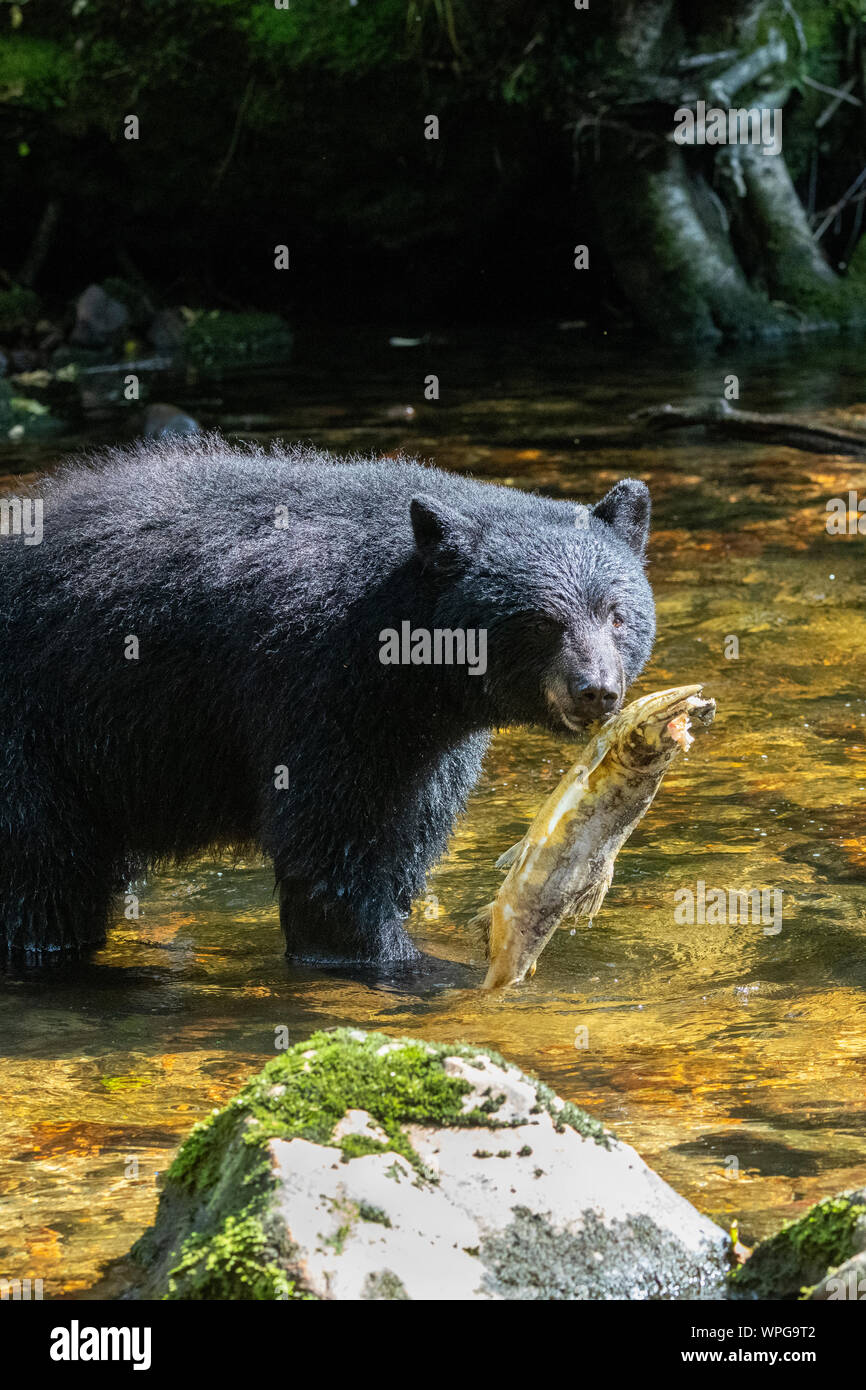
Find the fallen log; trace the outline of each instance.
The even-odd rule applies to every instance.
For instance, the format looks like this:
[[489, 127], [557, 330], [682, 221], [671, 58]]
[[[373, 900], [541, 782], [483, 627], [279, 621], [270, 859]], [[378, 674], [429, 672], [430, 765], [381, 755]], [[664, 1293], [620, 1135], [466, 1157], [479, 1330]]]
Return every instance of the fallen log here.
[[866, 456], [866, 431], [844, 429], [821, 423], [808, 423], [793, 415], [769, 414], [734, 409], [725, 399], [693, 407], [677, 407], [669, 404], [643, 409], [631, 415], [630, 420], [652, 432], [701, 427], [715, 434], [761, 442], [780, 444], [810, 452], [830, 452], [859, 457]]

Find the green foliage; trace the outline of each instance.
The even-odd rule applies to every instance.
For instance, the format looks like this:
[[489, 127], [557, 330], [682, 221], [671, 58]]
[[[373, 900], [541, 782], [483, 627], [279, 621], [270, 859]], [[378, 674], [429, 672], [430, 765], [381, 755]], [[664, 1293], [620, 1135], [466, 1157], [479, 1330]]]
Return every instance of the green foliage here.
[[206, 369], [241, 366], [249, 364], [283, 361], [289, 356], [292, 346], [292, 333], [282, 319], [276, 314], [258, 313], [235, 313], [212, 311], [194, 315], [183, 337], [182, 350], [189, 364]]
[[257, 5], [251, 8], [248, 21], [251, 50], [291, 67], [311, 65], [342, 74], [354, 74], [372, 67], [388, 67], [398, 60], [405, 43], [406, 17], [406, 0], [378, 0], [374, 3], [349, 4], [347, 0], [292, 0], [291, 9], [277, 9], [270, 5]]
[[0, 290], [0, 336], [14, 333], [35, 323], [39, 315], [40, 303], [38, 296], [31, 290], [20, 286], [14, 285], [9, 288]]
[[19, 33], [0, 35], [0, 104], [21, 104], [38, 111], [46, 111], [65, 105], [73, 91], [78, 64], [74, 56], [66, 50], [60, 41], [30, 37]]
[[[557, 210], [566, 205], [570, 163], [569, 128], [583, 123], [587, 185], [595, 183], [605, 122], [615, 125], [621, 147], [651, 129], [680, 81], [678, 58], [699, 51], [698, 21], [667, 24], [649, 62], [637, 60], [616, 30], [625, 6], [596, 4], [580, 14], [561, 0], [496, 0], [491, 6], [452, 0], [291, 0], [286, 10], [264, 0], [26, 0], [11, 24], [12, 5], [0, 5], [0, 102], [12, 128], [9, 157], [0, 169], [0, 206], [16, 210], [0, 234], [0, 265], [21, 265], [49, 197], [61, 206], [51, 271], [64, 238], [70, 281], [84, 251], [103, 255], [100, 278], [122, 264], [152, 275], [155, 259], [172, 267], [171, 293], [198, 303], [271, 303], [274, 282], [260, 249], [280, 236], [303, 248], [311, 283], [333, 284], [336, 304], [347, 291], [342, 276], [347, 227], [359, 288], [369, 266], [382, 279], [366, 292], [377, 307], [406, 300], [398, 276], [429, 282], [471, 275], [472, 246], [504, 247], [521, 226], [548, 227], [555, 246]], [[866, 0], [795, 0], [809, 47], [802, 55], [789, 9], [776, 0], [765, 6], [755, 41], [773, 24], [789, 39], [786, 79], [799, 89], [785, 113], [785, 156], [795, 177], [806, 177], [819, 149], [821, 187], [845, 186], [861, 142], [859, 110], [844, 105], [821, 132], [814, 121], [830, 99], [804, 82], [805, 75], [835, 86], [852, 73], [847, 29], [866, 20]], [[189, 335], [189, 361], [207, 367], [286, 358], [285, 328], [201, 322]], [[692, 7], [723, 49], [731, 42], [733, 5]], [[434, 111], [442, 122], [442, 142], [423, 140], [422, 119]], [[760, 318], [760, 304], [731, 302], [731, 319]], [[125, 113], [140, 116], [141, 140], [124, 140]], [[551, 164], [544, 191], [536, 174], [540, 144]], [[690, 2], [679, 0], [674, 10], [684, 17]]]

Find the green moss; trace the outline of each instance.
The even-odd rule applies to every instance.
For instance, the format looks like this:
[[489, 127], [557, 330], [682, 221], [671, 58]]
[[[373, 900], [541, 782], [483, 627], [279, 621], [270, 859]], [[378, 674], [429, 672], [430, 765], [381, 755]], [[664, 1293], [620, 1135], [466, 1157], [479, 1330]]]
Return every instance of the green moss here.
[[354, 1158], [368, 1154], [388, 1151], [389, 1147], [388, 1141], [381, 1141], [366, 1135], [349, 1134], [342, 1138], [339, 1142], [339, 1146], [342, 1150], [344, 1163]]
[[[294, 0], [289, 10], [275, 10], [274, 5], [253, 7], [249, 21], [252, 48], [279, 55], [280, 61], [294, 67], [308, 64], [343, 74], [356, 74], [361, 67], [390, 65], [396, 62], [407, 39], [406, 0], [378, 0], [375, 5], [349, 7], [340, 0]], [[428, 8], [421, 0], [420, 10]]]
[[361, 1220], [383, 1225], [390, 1228], [392, 1223], [387, 1213], [382, 1209], [363, 1200], [359, 1205], [358, 1214]]
[[[495, 1116], [505, 1096], [490, 1097], [480, 1106], [464, 1112], [463, 1098], [471, 1088], [468, 1082], [445, 1072], [442, 1059], [457, 1055], [471, 1061], [482, 1054], [501, 1066], [508, 1065], [496, 1053], [463, 1044], [432, 1044], [343, 1029], [316, 1034], [272, 1060], [249, 1082], [230, 1105], [195, 1127], [169, 1171], [169, 1179], [199, 1193], [211, 1186], [220, 1166], [222, 1152], [241, 1125], [245, 1145], [265, 1146], [270, 1138], [304, 1138], [319, 1144], [331, 1143], [335, 1126], [350, 1107], [366, 1110], [386, 1137], [385, 1141], [357, 1135], [346, 1136], [338, 1143], [348, 1157], [389, 1149], [404, 1156], [423, 1176], [428, 1177], [402, 1126], [510, 1128]], [[568, 1102], [557, 1110], [555, 1094], [542, 1083], [537, 1083], [538, 1110], [550, 1112], [560, 1132], [567, 1126], [607, 1148], [609, 1137], [601, 1124]]]
[[767, 246], [768, 257], [773, 269], [773, 291], [781, 305], [794, 312], [802, 327], [859, 327], [866, 323], [866, 284], [854, 269], [836, 281], [820, 279], [808, 258], [795, 256], [781, 247], [775, 248], [769, 240]]
[[239, 1124], [236, 1101], [223, 1111], [213, 1110], [212, 1116], [196, 1125], [178, 1152], [167, 1174], [167, 1180], [176, 1183], [192, 1192], [204, 1192], [211, 1188], [218, 1179], [223, 1151], [227, 1147]]
[[[408, 1161], [417, 1183], [436, 1182], [411, 1145], [405, 1126], [510, 1129], [516, 1121], [497, 1119], [506, 1097], [489, 1088], [480, 1105], [464, 1110], [471, 1083], [444, 1070], [444, 1059], [457, 1055], [476, 1065], [485, 1058], [505, 1067], [499, 1055], [467, 1044], [435, 1044], [343, 1029], [317, 1033], [270, 1061], [227, 1106], [196, 1125], [167, 1172], [156, 1225], [134, 1248], [135, 1258], [149, 1269], [145, 1289], [174, 1298], [280, 1298], [300, 1296], [291, 1282], [291, 1251], [282, 1250], [267, 1227], [274, 1179], [268, 1147], [270, 1140], [299, 1138], [341, 1148], [344, 1163], [370, 1153], [392, 1152]], [[535, 1113], [550, 1113], [560, 1131], [567, 1126], [605, 1146], [610, 1142], [602, 1127], [571, 1104], [557, 1108], [553, 1091], [537, 1082]], [[339, 1252], [357, 1220], [389, 1223], [386, 1213], [369, 1205], [340, 1207], [338, 1231], [325, 1238]], [[334, 1141], [334, 1129], [349, 1109], [364, 1109], [384, 1138], [355, 1133]], [[407, 1176], [405, 1166], [395, 1161], [388, 1174], [400, 1182]]]
[[610, 1147], [610, 1133], [605, 1129], [604, 1125], [570, 1102], [561, 1103], [561, 1108], [557, 1108], [555, 1093], [543, 1083], [538, 1083], [536, 1093], [540, 1106], [549, 1113], [554, 1120], [557, 1131], [561, 1133], [568, 1127], [574, 1129], [586, 1139], [591, 1139], [606, 1149]]
[[235, 313], [212, 311], [192, 315], [182, 342], [183, 354], [191, 365], [204, 369], [215, 369], [259, 363], [284, 361], [291, 353], [292, 333], [279, 315], [266, 313]]
[[279, 1253], [275, 1242], [269, 1238], [255, 1209], [251, 1207], [237, 1215], [229, 1214], [218, 1228], [209, 1234], [193, 1233], [182, 1243], [179, 1260], [169, 1272], [167, 1300], [281, 1300], [311, 1298], [298, 1290], [295, 1281], [288, 1279], [277, 1258]]
[[334, 1204], [334, 1210], [345, 1213], [345, 1218], [334, 1232], [330, 1235], [321, 1237], [323, 1245], [333, 1248], [337, 1255], [341, 1255], [345, 1247], [345, 1243], [350, 1235], [359, 1216], [359, 1207], [354, 1204], [346, 1204], [342, 1206]]
[[795, 1299], [825, 1276], [830, 1269], [844, 1262], [855, 1252], [855, 1228], [862, 1217], [866, 1216], [866, 1191], [842, 1195], [819, 1202], [800, 1218], [787, 1224], [775, 1235], [759, 1244], [748, 1261], [729, 1275], [732, 1293], [760, 1298]]

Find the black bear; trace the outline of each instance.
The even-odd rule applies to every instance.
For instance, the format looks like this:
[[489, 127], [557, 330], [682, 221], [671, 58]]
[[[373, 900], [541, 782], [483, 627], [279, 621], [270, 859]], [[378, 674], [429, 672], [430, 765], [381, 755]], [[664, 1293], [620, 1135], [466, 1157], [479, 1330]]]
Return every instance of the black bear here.
[[274, 860], [288, 954], [323, 961], [405, 961], [417, 954], [403, 923], [475, 782], [491, 728], [520, 722], [576, 732], [615, 707], [647, 660], [654, 636], [654, 608], [643, 566], [651, 506], [644, 483], [624, 479], [591, 509], [456, 476], [410, 461], [339, 460], [305, 448], [235, 446], [215, 436], [144, 443], [66, 467], [18, 508], [42, 509], [38, 537], [2, 527], [0, 555], [0, 941], [31, 958], [89, 948], [104, 938], [115, 894], [150, 865], [187, 858], [212, 846], [257, 846]]

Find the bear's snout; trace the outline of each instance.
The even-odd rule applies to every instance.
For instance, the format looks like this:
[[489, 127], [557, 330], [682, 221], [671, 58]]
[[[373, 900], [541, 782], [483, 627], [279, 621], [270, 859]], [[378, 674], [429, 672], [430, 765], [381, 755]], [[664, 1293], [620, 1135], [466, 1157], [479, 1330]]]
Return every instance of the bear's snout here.
[[575, 653], [563, 653], [548, 674], [545, 684], [546, 701], [556, 724], [565, 726], [572, 731], [579, 732], [616, 712], [622, 707], [627, 681], [623, 665], [618, 653], [601, 649], [580, 654], [580, 660]]
[[584, 722], [593, 722], [598, 719], [606, 717], [620, 708], [623, 700], [622, 691], [606, 681], [595, 683], [578, 678], [567, 680], [567, 688], [573, 704], [575, 714]]

